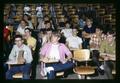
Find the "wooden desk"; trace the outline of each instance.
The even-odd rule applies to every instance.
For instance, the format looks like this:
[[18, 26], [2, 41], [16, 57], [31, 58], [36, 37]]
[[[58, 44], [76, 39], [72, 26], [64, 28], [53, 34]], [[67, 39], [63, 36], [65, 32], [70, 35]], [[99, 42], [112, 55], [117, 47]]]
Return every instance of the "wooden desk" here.
[[101, 55], [99, 59], [101, 61], [105, 61], [109, 60], [116, 61], [116, 58], [114, 57], [103, 55]]
[[8, 63], [8, 66], [9, 70], [11, 66], [16, 66], [25, 65], [23, 64], [19, 64], [15, 61], [10, 61], [10, 60], [6, 62], [7, 65]]
[[43, 58], [45, 59], [40, 59], [40, 62], [49, 63], [55, 63], [60, 61], [57, 60], [50, 59], [48, 58]]
[[[40, 59], [40, 62], [47, 63], [47, 64], [51, 63], [55, 63], [60, 62], [58, 60], [54, 60], [46, 58], [42, 59]], [[64, 78], [64, 71], [60, 71], [62, 72], [58, 72], [57, 71], [56, 76], [63, 76]]]
[[[9, 65], [8, 66], [9, 70], [12, 66], [20, 66], [25, 64], [17, 64], [17, 62], [13, 61], [8, 61], [5, 63]], [[23, 78], [23, 73], [21, 72], [19, 72], [15, 74], [11, 77], [16, 78]]]

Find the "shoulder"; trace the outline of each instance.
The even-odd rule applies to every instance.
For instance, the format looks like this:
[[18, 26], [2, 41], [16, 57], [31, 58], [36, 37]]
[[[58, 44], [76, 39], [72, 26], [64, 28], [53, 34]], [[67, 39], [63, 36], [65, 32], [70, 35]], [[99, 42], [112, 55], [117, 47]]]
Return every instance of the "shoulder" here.
[[82, 40], [82, 38], [77, 36], [77, 39]]
[[31, 40], [35, 41], [37, 40], [33, 37], [31, 37]]
[[59, 43], [60, 48], [61, 47], [65, 47], [65, 44], [61, 43]]
[[45, 46], [43, 47], [51, 46], [53, 44], [49, 43], [47, 43], [43, 45]]
[[67, 36], [66, 41], [71, 39], [71, 37], [68, 37]]
[[13, 45], [13, 49], [16, 49], [17, 47], [17, 45]]
[[23, 43], [23, 48], [26, 49], [30, 49], [29, 46], [28, 46], [24, 44]]

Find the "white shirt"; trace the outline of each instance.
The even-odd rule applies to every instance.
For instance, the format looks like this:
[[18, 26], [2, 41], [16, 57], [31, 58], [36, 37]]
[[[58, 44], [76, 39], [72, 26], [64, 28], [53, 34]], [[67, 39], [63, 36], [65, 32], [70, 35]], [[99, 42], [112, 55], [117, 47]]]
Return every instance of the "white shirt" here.
[[20, 50], [23, 50], [24, 52], [24, 58], [26, 62], [24, 63], [31, 63], [33, 59], [32, 57], [32, 53], [30, 48], [26, 45], [23, 44], [19, 49], [17, 45], [14, 45], [9, 56], [9, 60], [10, 60], [15, 63], [17, 63], [18, 54]]
[[29, 6], [25, 6], [24, 9], [25, 12], [30, 11], [30, 7]]
[[42, 36], [42, 47], [46, 42], [47, 44], [47, 36], [45, 35], [46, 36]]
[[49, 56], [47, 56], [51, 59], [60, 61], [58, 60], [60, 60], [59, 47], [58, 49], [59, 45], [60, 44], [52, 44]]
[[65, 34], [63, 35], [67, 38], [70, 36], [72, 36], [72, 29], [62, 29], [62, 31], [61, 32]]
[[27, 21], [30, 29], [34, 29], [33, 26], [33, 25], [31, 21]]
[[80, 37], [76, 36], [74, 37], [75, 36], [71, 36], [67, 38], [66, 41], [70, 44], [67, 46], [78, 49], [79, 47], [82, 43], [82, 39]]
[[22, 35], [26, 34], [25, 33], [24, 31], [25, 29], [25, 28], [29, 27], [27, 26], [24, 28], [23, 28], [19, 25], [17, 29], [17, 33], [18, 32]]
[[42, 8], [43, 7], [40, 6], [36, 7], [36, 11], [42, 12]]
[[43, 20], [39, 20], [39, 24], [37, 28], [38, 29], [40, 29], [45, 28], [45, 24], [44, 24]]

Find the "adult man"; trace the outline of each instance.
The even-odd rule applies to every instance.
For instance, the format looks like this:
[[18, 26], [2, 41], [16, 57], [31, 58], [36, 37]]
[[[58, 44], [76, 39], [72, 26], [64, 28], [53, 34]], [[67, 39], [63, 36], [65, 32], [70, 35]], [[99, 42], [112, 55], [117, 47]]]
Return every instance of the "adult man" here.
[[[6, 79], [13, 79], [13, 77], [12, 77], [15, 73], [20, 72], [24, 73], [23, 74], [23, 79], [30, 79], [30, 75], [31, 63], [33, 59], [32, 56], [31, 49], [27, 46], [24, 44], [23, 45], [23, 40], [21, 35], [16, 35], [15, 38], [15, 45], [13, 47], [11, 52], [9, 56], [9, 60], [5, 63], [10, 64], [15, 64], [18, 66], [13, 66], [9, 69], [7, 70], [6, 75]], [[20, 51], [23, 51], [22, 57], [23, 55], [22, 59], [19, 59], [18, 58], [19, 57], [22, 55], [18, 53], [20, 53]], [[19, 63], [18, 65], [19, 61], [20, 60], [20, 62], [23, 63], [19, 65]]]

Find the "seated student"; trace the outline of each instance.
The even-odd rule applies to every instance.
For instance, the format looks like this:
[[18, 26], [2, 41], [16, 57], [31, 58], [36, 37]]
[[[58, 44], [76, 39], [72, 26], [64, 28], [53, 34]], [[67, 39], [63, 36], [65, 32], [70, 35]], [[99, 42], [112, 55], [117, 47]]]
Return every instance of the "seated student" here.
[[36, 42], [37, 40], [33, 37], [31, 36], [32, 32], [33, 31], [29, 28], [25, 28], [25, 38], [27, 42], [27, 44], [30, 48], [30, 50], [31, 48], [34, 53], [36, 46]]
[[[97, 70], [101, 73], [99, 74], [104, 74], [104, 70], [101, 69], [101, 65], [99, 61], [100, 51], [99, 53], [100, 45], [100, 44], [102, 40], [101, 39], [102, 31], [98, 25], [96, 28], [96, 29], [95, 33], [92, 34], [90, 40], [89, 45], [90, 43], [91, 56], [93, 61], [97, 67]], [[96, 72], [96, 74], [97, 74], [97, 73]]]
[[113, 61], [116, 60], [115, 51], [116, 46], [115, 37], [113, 36], [114, 34], [113, 33], [115, 32], [110, 31], [106, 33], [108, 34], [107, 35], [105, 39], [101, 42], [100, 47], [100, 57], [102, 57], [105, 61], [104, 67], [104, 71], [105, 71], [108, 78], [108, 79], [112, 79], [113, 78], [112, 74], [112, 70], [114, 66]]
[[[22, 63], [22, 65], [15, 66], [11, 66], [11, 68], [7, 70], [6, 75], [6, 79], [13, 79], [13, 77], [12, 76], [17, 73], [20, 72], [24, 73], [23, 74], [23, 79], [30, 79], [30, 75], [31, 63], [33, 59], [32, 56], [31, 49], [27, 46], [24, 44], [23, 43], [23, 39], [21, 35], [16, 35], [15, 38], [15, 45], [13, 47], [11, 52], [9, 56], [9, 60], [5, 63], [10, 64], [10, 63], [14, 64], [18, 64], [18, 62]], [[20, 53], [18, 52], [23, 51], [23, 55], [22, 59], [17, 58], [19, 57], [22, 56], [18, 54]]]
[[89, 48], [89, 43], [91, 35], [91, 34], [95, 33], [95, 25], [94, 27], [92, 19], [88, 18], [86, 20], [86, 24], [83, 29], [82, 33], [83, 41], [83, 48], [85, 49]]
[[29, 28], [34, 29], [31, 19], [31, 16], [27, 14], [25, 14], [24, 13], [23, 18], [28, 24]]
[[72, 35], [72, 31], [70, 23], [66, 22], [65, 25], [65, 29], [64, 27], [61, 31], [61, 33], [67, 38]]
[[10, 49], [10, 45], [12, 45], [11, 42], [11, 36], [12, 32], [11, 29], [13, 28], [12, 24], [6, 24], [3, 30], [3, 37], [4, 43], [3, 42], [4, 46], [3, 44], [4, 47], [5, 59], [6, 61], [11, 50]]
[[16, 32], [17, 36], [19, 34], [23, 36], [25, 34], [24, 30], [26, 30], [24, 29], [28, 27], [28, 22], [25, 20], [23, 19], [19, 22], [21, 23], [19, 24], [17, 29]]
[[[37, 26], [37, 29], [45, 29], [46, 28], [46, 24], [50, 28], [51, 25], [50, 25], [50, 19], [48, 15], [45, 15], [42, 19], [38, 19], [38, 26]], [[49, 26], [50, 25], [50, 26]]]
[[66, 39], [67, 43], [67, 46], [71, 49], [81, 49], [82, 47], [82, 39], [81, 38], [77, 36], [77, 31], [78, 33], [77, 29], [73, 28], [75, 29], [72, 29], [72, 36], [70, 36]]
[[24, 10], [24, 14], [32, 15], [30, 13], [31, 7], [30, 9], [30, 5], [25, 5], [23, 9]]
[[45, 64], [45, 68], [47, 69], [46, 73], [47, 71], [47, 78], [50, 79], [55, 79], [55, 73], [59, 71], [67, 71], [65, 70], [73, 68], [74, 64], [71, 60], [72, 56], [72, 55], [68, 48], [63, 44], [58, 42], [60, 38], [60, 34], [57, 32], [53, 32], [51, 38], [51, 42], [47, 43], [41, 48], [40, 57], [41, 61], [43, 61], [41, 64], [41, 74], [42, 74], [44, 67], [43, 69], [44, 65], [43, 67], [44, 63], [42, 63], [46, 61], [44, 60], [51, 60], [56, 62], [54, 63], [50, 63], [52, 64], [47, 63]]
[[100, 45], [100, 49], [101, 57], [104, 56], [110, 57], [108, 59], [112, 60], [116, 60], [115, 51], [116, 44], [115, 39], [116, 38], [112, 35], [114, 35], [112, 31], [110, 31], [107, 33], [107, 37], [102, 41]]
[[31, 78], [35, 75], [33, 74], [37, 72], [35, 72], [36, 68], [35, 66], [36, 66], [35, 62], [37, 62], [36, 56], [37, 57], [35, 53], [36, 53], [36, 49], [37, 41], [32, 35], [32, 29], [28, 28], [25, 28], [25, 37], [26, 43], [30, 48], [32, 51], [33, 60], [32, 63], [32, 67], [31, 71], [32, 70], [31, 74]]
[[43, 12], [42, 14], [43, 9], [41, 5], [37, 5], [36, 10], [37, 14], [36, 14], [38, 18], [43, 18]]

